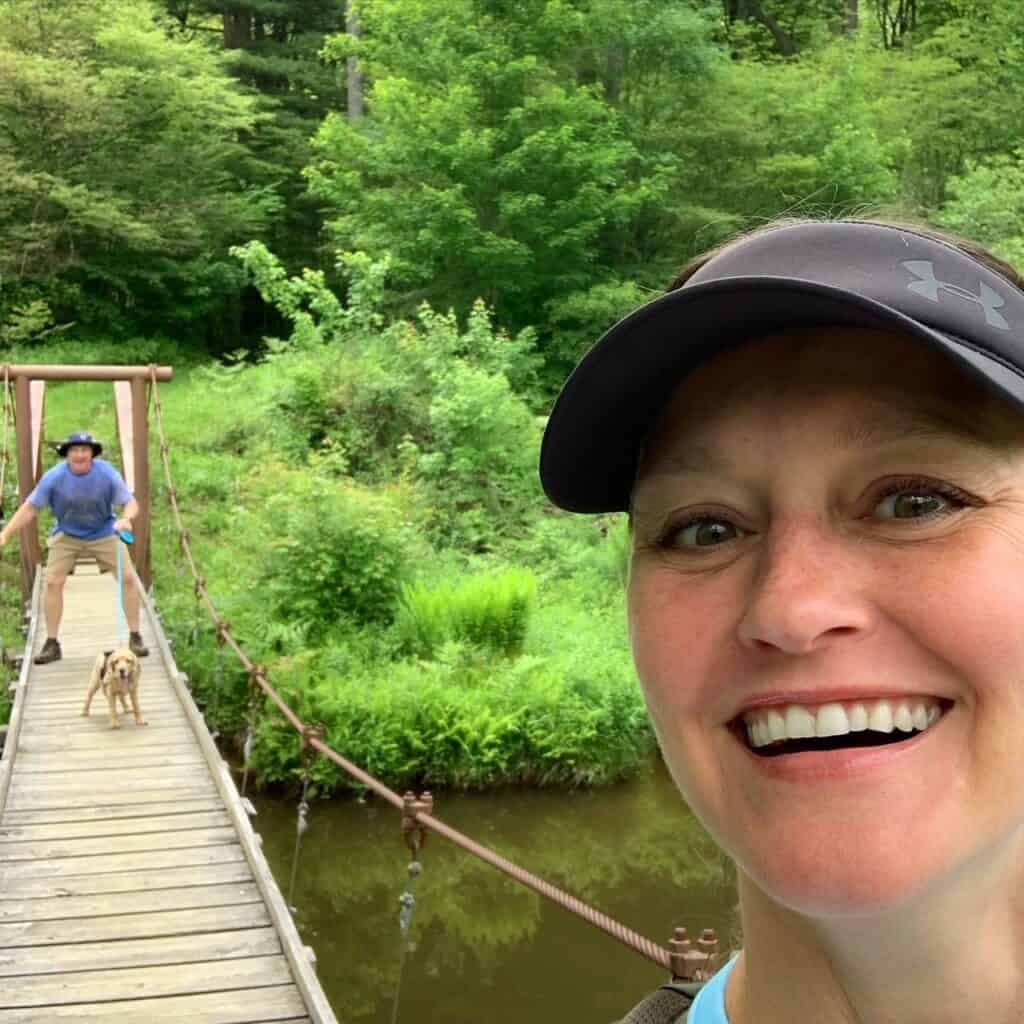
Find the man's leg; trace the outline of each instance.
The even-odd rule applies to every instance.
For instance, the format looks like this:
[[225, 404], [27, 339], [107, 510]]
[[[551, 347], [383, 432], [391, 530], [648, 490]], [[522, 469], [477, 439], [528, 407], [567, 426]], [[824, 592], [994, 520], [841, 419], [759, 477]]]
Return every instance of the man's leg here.
[[63, 610], [63, 593], [66, 577], [54, 574], [52, 570], [48, 569], [46, 579], [46, 588], [44, 597], [47, 631], [47, 640], [35, 659], [35, 664], [46, 664], [60, 659], [62, 654], [58, 640], [59, 629]]
[[63, 591], [67, 576], [58, 576], [48, 571], [46, 581], [46, 588], [44, 601], [47, 627], [47, 638], [57, 639], [62, 618], [63, 610]]
[[76, 542], [62, 534], [57, 534], [49, 539], [46, 572], [46, 586], [44, 598], [47, 632], [47, 639], [40, 653], [34, 661], [38, 664], [44, 664], [61, 659], [62, 654], [58, 640], [63, 611], [63, 592], [67, 577], [75, 563], [77, 548]]

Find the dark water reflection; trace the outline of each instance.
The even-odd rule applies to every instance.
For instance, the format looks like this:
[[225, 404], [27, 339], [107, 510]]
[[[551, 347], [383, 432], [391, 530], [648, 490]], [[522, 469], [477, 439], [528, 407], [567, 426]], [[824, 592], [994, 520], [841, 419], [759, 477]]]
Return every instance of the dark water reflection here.
[[[400, 835], [400, 815], [386, 804], [342, 799], [313, 803], [302, 849], [294, 899], [300, 933], [318, 954], [318, 974], [340, 1020], [347, 1024], [390, 1024], [397, 994], [399, 1022], [608, 1023], [664, 978], [661, 970], [624, 946], [435, 836], [420, 856], [425, 870], [415, 885], [416, 904], [405, 963], [402, 968], [399, 896], [407, 886], [407, 857]], [[732, 870], [684, 807], [663, 770], [655, 764], [642, 778], [606, 791], [570, 793], [516, 790], [488, 795], [440, 794], [435, 815], [654, 940], [665, 942], [676, 923], [731, 934], [734, 902]], [[286, 896], [295, 836], [295, 803], [263, 796], [255, 798], [265, 851]]]

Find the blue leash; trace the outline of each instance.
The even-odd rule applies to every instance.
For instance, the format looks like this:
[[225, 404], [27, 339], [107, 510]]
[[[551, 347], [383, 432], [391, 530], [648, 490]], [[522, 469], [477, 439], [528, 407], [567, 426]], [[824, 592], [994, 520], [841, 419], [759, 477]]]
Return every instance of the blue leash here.
[[[127, 629], [123, 598], [123, 576], [121, 544], [117, 544], [117, 566], [118, 624], [119, 646], [123, 647], [127, 645]], [[128, 531], [121, 531], [118, 536], [125, 543], [132, 543], [134, 535]]]

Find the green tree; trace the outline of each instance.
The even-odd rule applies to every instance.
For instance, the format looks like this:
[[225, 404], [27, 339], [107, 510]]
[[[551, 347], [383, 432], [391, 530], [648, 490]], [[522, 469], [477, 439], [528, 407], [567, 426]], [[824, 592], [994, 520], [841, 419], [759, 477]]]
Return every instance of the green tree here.
[[245, 138], [253, 158], [275, 182], [283, 203], [265, 233], [269, 244], [292, 268], [309, 264], [318, 244], [321, 225], [317, 203], [308, 193], [301, 173], [312, 157], [309, 141], [328, 111], [346, 108], [346, 76], [319, 55], [328, 36], [345, 28], [345, 3], [341, 0], [162, 0], [182, 34], [189, 38], [205, 39], [222, 52], [233, 75], [259, 98], [260, 109], [266, 114], [259, 131]]
[[200, 45], [169, 37], [148, 0], [0, 0], [0, 312], [30, 300], [47, 299], [59, 317], [92, 327], [179, 331], [216, 312], [239, 284], [241, 273], [226, 253], [230, 243], [260, 233], [276, 203], [272, 192], [245, 179], [246, 152], [237, 138], [259, 127], [253, 104], [230, 79], [221, 60]]

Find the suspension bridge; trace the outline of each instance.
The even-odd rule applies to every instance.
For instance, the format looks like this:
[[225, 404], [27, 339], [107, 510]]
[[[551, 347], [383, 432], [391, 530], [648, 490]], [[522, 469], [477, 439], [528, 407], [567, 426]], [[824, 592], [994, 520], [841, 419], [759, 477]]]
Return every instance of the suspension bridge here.
[[[137, 726], [127, 714], [120, 730], [111, 730], [102, 699], [89, 717], [81, 714], [91, 667], [98, 652], [114, 647], [118, 634], [116, 581], [89, 562], [79, 562], [64, 588], [63, 659], [41, 666], [32, 661], [45, 636], [42, 604], [46, 573], [35, 525], [20, 531], [21, 582], [25, 604], [25, 640], [0, 767], [0, 1024], [85, 1021], [112, 1023], [185, 1020], [202, 1024], [273, 1022], [328, 1024], [336, 1019], [316, 977], [314, 952], [303, 944], [250, 821], [255, 810], [237, 786], [192, 697], [149, 593], [142, 595], [141, 632], [152, 654], [144, 662], [140, 704], [149, 724]], [[112, 381], [124, 476], [138, 503], [133, 557], [145, 590], [151, 593], [149, 441], [149, 409], [155, 412], [166, 491], [183, 553], [220, 645], [234, 653], [249, 675], [251, 700], [275, 705], [299, 736], [305, 760], [325, 756], [402, 813], [402, 833], [414, 856], [426, 831], [435, 832], [581, 917], [683, 980], [709, 976], [721, 961], [713, 934], [691, 944], [680, 928], [666, 947], [654, 943], [436, 819], [429, 795], [396, 794], [327, 745], [319, 728], [302, 721], [280, 697], [263, 668], [253, 663], [219, 614], [194, 558], [173, 482], [158, 385], [172, 378], [169, 366], [3, 366], [4, 441], [0, 453], [0, 501], [4, 493], [9, 419], [15, 426], [19, 499], [24, 501], [42, 474], [44, 384], [50, 380]], [[307, 767], [299, 810], [298, 835], [305, 829]]]

